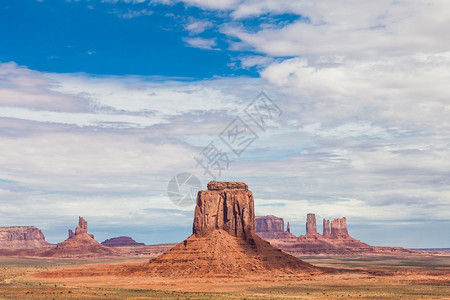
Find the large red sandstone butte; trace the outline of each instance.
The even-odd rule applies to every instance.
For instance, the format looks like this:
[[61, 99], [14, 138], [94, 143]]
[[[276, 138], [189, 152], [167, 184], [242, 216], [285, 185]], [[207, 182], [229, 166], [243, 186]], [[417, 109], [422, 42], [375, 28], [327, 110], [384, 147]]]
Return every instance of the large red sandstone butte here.
[[33, 249], [48, 248], [54, 246], [46, 241], [43, 232], [37, 228], [33, 226], [13, 226], [11, 227], [0, 227], [0, 248], [11, 249]]
[[219, 182], [213, 181], [208, 184], [208, 190], [199, 191], [196, 204], [192, 235], [184, 241], [166, 253], [149, 262], [149, 271], [154, 274], [162, 276], [215, 275], [243, 275], [248, 274], [295, 273], [299, 274], [306, 273], [321, 272], [317, 268], [275, 248], [255, 234], [254, 199], [246, 184], [241, 182]]

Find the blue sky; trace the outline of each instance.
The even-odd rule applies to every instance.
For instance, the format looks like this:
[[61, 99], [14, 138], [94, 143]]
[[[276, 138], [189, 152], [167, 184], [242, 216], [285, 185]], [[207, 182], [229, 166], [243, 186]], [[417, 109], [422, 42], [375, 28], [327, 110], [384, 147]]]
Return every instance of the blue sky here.
[[[69, 73], [82, 72], [97, 74], [122, 75], [126, 74], [185, 77], [192, 78], [208, 78], [214, 76], [241, 75], [257, 76], [257, 72], [228, 66], [241, 54], [247, 51], [224, 51], [228, 38], [219, 32], [217, 26], [227, 18], [216, 18], [213, 13], [180, 3], [169, 6], [161, 5], [150, 5], [146, 2], [138, 3], [131, 3], [100, 1], [6, 1], [1, 8], [1, 36], [4, 37], [1, 56], [2, 61], [13, 61], [41, 71]], [[214, 46], [202, 45], [222, 51], [208, 51], [195, 47], [189, 47], [189, 41], [202, 38], [214, 42]]]
[[[364, 1], [218, 0], [160, 0], [46, 1], [3, 1], [0, 5], [0, 209], [0, 226], [33, 225], [43, 229], [49, 242], [59, 242], [65, 238], [68, 227], [75, 227], [79, 214], [88, 220], [90, 229], [100, 241], [117, 235], [128, 235], [144, 243], [177, 242], [190, 234], [194, 207], [175, 206], [167, 196], [167, 184], [176, 173], [189, 172], [198, 177], [204, 187], [211, 178], [195, 161], [211, 143], [228, 156], [230, 163], [216, 179], [246, 181], [254, 194], [257, 215], [274, 214], [290, 222], [294, 233], [303, 235], [306, 214], [313, 211], [319, 219], [347, 216], [350, 234], [369, 244], [414, 247], [449, 247], [450, 215], [450, 88], [450, 40], [446, 29], [450, 26], [450, 7], [446, 1]], [[238, 121], [248, 125], [247, 137], [254, 137], [238, 156], [226, 143], [227, 129]], [[274, 109], [261, 128], [245, 110], [262, 91], [270, 98], [264, 102]]]

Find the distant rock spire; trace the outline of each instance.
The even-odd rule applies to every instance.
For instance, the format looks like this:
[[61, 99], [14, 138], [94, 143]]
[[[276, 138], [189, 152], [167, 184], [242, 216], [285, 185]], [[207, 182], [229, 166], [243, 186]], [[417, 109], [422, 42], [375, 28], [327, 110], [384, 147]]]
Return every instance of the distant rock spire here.
[[311, 213], [308, 213], [307, 215], [306, 228], [306, 235], [317, 235], [316, 220], [315, 214]]
[[87, 233], [87, 221], [83, 218], [80, 215], [79, 220], [79, 224], [76, 229], [75, 231], [75, 235], [81, 234], [83, 233]]
[[323, 222], [323, 236], [329, 236], [330, 234], [330, 221], [325, 219], [324, 217]]

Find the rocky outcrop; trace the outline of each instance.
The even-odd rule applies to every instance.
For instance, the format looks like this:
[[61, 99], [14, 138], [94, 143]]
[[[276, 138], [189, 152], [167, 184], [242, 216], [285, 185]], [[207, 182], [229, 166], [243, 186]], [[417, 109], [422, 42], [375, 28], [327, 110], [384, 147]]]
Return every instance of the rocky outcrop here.
[[120, 236], [122, 237], [117, 237], [108, 239], [102, 242], [101, 244], [108, 247], [128, 247], [145, 246], [145, 244], [136, 242], [135, 240], [130, 237], [124, 236]]
[[[294, 257], [284, 253], [275, 248], [255, 234], [254, 196], [245, 183], [235, 182], [213, 182], [208, 183], [208, 190], [198, 192], [193, 225], [193, 234], [188, 238], [166, 253], [149, 262], [148, 266], [140, 271], [160, 276], [190, 276], [194, 275], [203, 276], [228, 275], [233, 274], [237, 276], [248, 274], [290, 274], [320, 272], [317, 268]], [[133, 272], [138, 272], [135, 268]]]
[[339, 218], [335, 219], [331, 222], [331, 235], [336, 238], [337, 237], [347, 237], [349, 236], [347, 228], [346, 219], [344, 216], [343, 218]]
[[286, 243], [283, 242], [281, 247], [291, 253], [290, 251], [301, 254], [318, 254], [322, 253], [333, 254], [337, 254], [350, 253], [355, 250], [360, 251], [372, 251], [371, 246], [349, 236], [347, 231], [346, 218], [340, 218], [334, 219], [331, 223], [331, 232], [330, 229], [330, 221], [323, 218], [323, 235], [318, 234], [315, 227], [315, 214], [307, 214], [307, 230], [306, 235], [302, 235], [298, 237], [294, 244], [289, 241]]
[[255, 231], [255, 226], [254, 203], [253, 196], [245, 183], [237, 182], [219, 182], [213, 181], [208, 184], [208, 190], [200, 191], [198, 193], [193, 226], [193, 234], [198, 237], [207, 235], [216, 230], [222, 229], [231, 235], [237, 237], [251, 237]]
[[287, 227], [286, 232], [290, 233], [290, 224], [291, 223], [287, 222]]
[[288, 221], [288, 228], [286, 232], [284, 229], [284, 219], [271, 215], [266, 216], [257, 216], [255, 220], [256, 224], [256, 234], [261, 237], [268, 240], [272, 239], [287, 238], [294, 237], [294, 235], [290, 234], [290, 226]]
[[307, 214], [306, 229], [306, 235], [317, 235], [316, 219], [315, 214], [309, 213]]
[[69, 238], [62, 242], [57, 244], [55, 248], [45, 252], [42, 256], [53, 257], [93, 257], [114, 255], [118, 255], [120, 253], [114, 249], [105, 246], [101, 244], [95, 240], [93, 234], [88, 234], [88, 230], [87, 223], [85, 219], [79, 216], [79, 222], [74, 234], [70, 229], [69, 232]]
[[46, 248], [54, 246], [47, 242], [42, 231], [34, 226], [14, 226], [12, 227], [0, 227], [0, 248], [17, 249], [29, 249]]
[[268, 215], [270, 216], [256, 216], [256, 232], [284, 232], [284, 222], [283, 218], [279, 218], [272, 215]]
[[69, 239], [77, 235], [81, 235], [86, 234], [90, 235], [94, 240], [94, 235], [92, 234], [88, 234], [87, 231], [87, 222], [84, 218], [80, 217], [79, 218], [79, 224], [76, 228], [75, 233], [70, 229], [68, 229], [68, 239]]
[[248, 190], [248, 185], [243, 182], [224, 182], [212, 181], [207, 184], [207, 188], [209, 191], [213, 191], [213, 190], [217, 191], [228, 190]]
[[84, 218], [80, 217], [79, 218], [79, 225], [77, 226], [75, 231], [75, 235], [84, 234], [82, 233], [87, 233], [87, 222]]
[[328, 237], [330, 234], [330, 221], [325, 219], [324, 217], [323, 222], [323, 235], [324, 237]]
[[373, 254], [387, 254], [406, 253], [411, 251], [398, 247], [378, 247], [369, 245], [351, 237], [348, 233], [346, 221], [346, 217], [334, 219], [331, 223], [328, 219], [323, 219], [323, 234], [317, 234], [316, 219], [314, 214], [307, 214], [306, 234], [296, 237], [292, 235], [289, 237], [272, 235], [270, 236], [260, 236], [266, 239], [274, 246], [290, 254], [297, 255], [311, 254], [350, 255]]

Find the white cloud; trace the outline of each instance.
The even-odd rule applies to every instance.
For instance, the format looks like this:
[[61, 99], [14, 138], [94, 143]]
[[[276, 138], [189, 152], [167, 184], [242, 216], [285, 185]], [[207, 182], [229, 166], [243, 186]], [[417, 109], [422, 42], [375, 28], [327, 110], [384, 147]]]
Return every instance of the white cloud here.
[[209, 50], [214, 50], [214, 47], [217, 45], [215, 39], [208, 39], [197, 37], [193, 38], [185, 38], [183, 39], [189, 46], [202, 49]]
[[[385, 1], [359, 2], [350, 1], [346, 2], [326, 1], [315, 2], [291, 1], [287, 2], [277, 1], [277, 6], [285, 12], [297, 13], [311, 22], [306, 22], [302, 19], [280, 28], [263, 28], [255, 32], [249, 32], [244, 27], [231, 25], [225, 26], [224, 33], [236, 37], [260, 52], [275, 56], [312, 55], [340, 55], [364, 57], [375, 57], [381, 55], [402, 55], [412, 53], [430, 53], [447, 51], [450, 45], [450, 41], [444, 37], [446, 33], [442, 30], [450, 25], [449, 8], [449, 3], [445, 1], [423, 2], [412, 1], [400, 2]], [[243, 4], [234, 12], [235, 16], [243, 17], [253, 14], [260, 14], [266, 11], [274, 12], [275, 1], [263, 1], [258, 3], [252, 2]]]
[[79, 112], [87, 109], [87, 105], [83, 98], [72, 95], [63, 94], [51, 91], [57, 83], [43, 74], [18, 65], [14, 62], [0, 63], [0, 106], [7, 106], [22, 107], [30, 109], [37, 109], [57, 111], [75, 111]]
[[259, 55], [246, 55], [248, 56], [243, 56], [239, 58], [240, 64], [241, 67], [247, 69], [255, 66], [260, 68], [264, 68], [268, 66], [273, 62], [274, 62], [274, 59], [270, 57]]
[[304, 125], [301, 131], [313, 136], [325, 138], [329, 138], [330, 137], [342, 139], [345, 138], [365, 137], [384, 138], [391, 137], [389, 132], [386, 128], [378, 127], [366, 122], [359, 122], [357, 123], [347, 123], [341, 124], [336, 127], [327, 128], [323, 128], [321, 123], [316, 123]]
[[183, 1], [173, 0], [151, 0], [152, 3], [159, 3], [167, 5], [172, 5], [179, 2], [183, 2], [187, 5], [192, 6], [196, 6], [204, 9], [217, 10], [221, 10], [225, 9], [226, 10], [236, 6], [236, 4], [240, 2], [239, 0], [187, 0]]
[[447, 121], [450, 111], [450, 92], [446, 87], [450, 77], [450, 56], [446, 53], [433, 55], [419, 55], [412, 57], [390, 58], [381, 58], [377, 60], [367, 60], [362, 62], [358, 60], [338, 60], [334, 63], [330, 61], [324, 63], [311, 60], [295, 58], [281, 62], [273, 63], [262, 72], [262, 76], [285, 91], [301, 98], [302, 121], [309, 122], [325, 120], [329, 122], [351, 118], [363, 120], [370, 120], [376, 124], [381, 123], [387, 126], [404, 126], [409, 129], [443, 129], [448, 126]]
[[[329, 0], [312, 2], [304, 0], [297, 1], [285, 0], [210, 1], [206, 0], [186, 0], [184, 1], [170, 1], [170, 3], [182, 2], [205, 9], [229, 12], [236, 22], [225, 23], [222, 28], [222, 32], [240, 41], [232, 43], [231, 49], [239, 49], [244, 46], [251, 47], [258, 52], [267, 54], [271, 56], [302, 56], [343, 55], [353, 57], [376, 57], [380, 55], [402, 55], [414, 53], [435, 53], [449, 51], [450, 41], [446, 36], [446, 30], [450, 25], [450, 4], [444, 0], [440, 0], [429, 2], [409, 0], [399, 1], [382, 0], [369, 2], [365, 1], [338, 1]], [[241, 21], [246, 18], [256, 18], [265, 14], [277, 15], [282, 14], [298, 15], [299, 19], [280, 25], [264, 24], [268, 19], [260, 19], [260, 27], [256, 30], [252, 26], [249, 30]], [[160, 3], [169, 4], [165, 1]]]
[[40, 122], [54, 123], [71, 125], [75, 125], [80, 127], [91, 126], [109, 128], [109, 127], [118, 128], [143, 128], [158, 124], [168, 123], [168, 121], [159, 117], [149, 117], [144, 114], [140, 116], [123, 114], [89, 113], [64, 113], [39, 110], [31, 110], [13, 107], [2, 107], [0, 114], [0, 118], [6, 118], [26, 120]]
[[188, 24], [185, 25], [185, 30], [189, 31], [190, 34], [194, 35], [199, 34], [212, 27], [214, 25], [209, 21], [203, 20], [199, 20], [191, 19]]
[[129, 9], [125, 12], [118, 11], [114, 11], [114, 14], [118, 15], [120, 18], [129, 19], [130, 19], [142, 16], [149, 16], [153, 14], [153, 11], [147, 10], [148, 9], [134, 10]]

